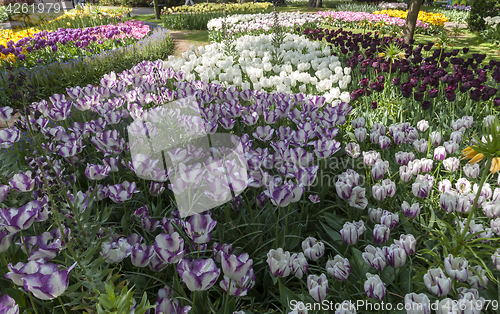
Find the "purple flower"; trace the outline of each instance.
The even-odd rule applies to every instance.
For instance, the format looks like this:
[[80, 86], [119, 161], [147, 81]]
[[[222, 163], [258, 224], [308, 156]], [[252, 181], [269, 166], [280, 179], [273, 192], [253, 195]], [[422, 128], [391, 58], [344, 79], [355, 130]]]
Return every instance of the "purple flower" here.
[[59, 271], [58, 266], [52, 263], [40, 265], [38, 270], [34, 273], [25, 275], [22, 279], [24, 289], [32, 293], [36, 297], [42, 300], [52, 300], [63, 294], [68, 287], [69, 281], [69, 274], [77, 264], [76, 261], [73, 265], [63, 271]]
[[10, 191], [10, 187], [7, 185], [0, 185], [0, 203], [4, 202], [7, 199], [9, 191]]
[[14, 110], [10, 107], [6, 106], [7, 107], [0, 107], [0, 120], [7, 122], [11, 120], [13, 115]]
[[135, 181], [131, 183], [127, 181], [122, 182], [124, 183], [120, 183], [115, 185], [109, 186], [109, 198], [116, 203], [122, 203], [132, 198], [132, 194], [140, 192], [137, 189]]
[[340, 232], [342, 236], [343, 241], [348, 245], [354, 245], [358, 243], [359, 237], [366, 229], [363, 222], [359, 221], [358, 223], [354, 222], [346, 222]]
[[174, 314], [188, 314], [191, 310], [191, 306], [185, 306], [181, 308], [179, 304], [180, 302], [178, 298], [173, 298], [173, 292], [171, 288], [167, 286], [159, 290], [156, 303], [155, 312], [157, 314], [165, 314], [169, 313]]
[[405, 265], [406, 262], [407, 254], [403, 247], [400, 246], [396, 244], [392, 244], [391, 246], [383, 248], [386, 256], [387, 264], [394, 268], [398, 268]]
[[379, 245], [381, 244], [385, 244], [389, 239], [390, 235], [390, 228], [385, 225], [381, 224], [376, 224], [373, 230], [374, 242]]
[[91, 164], [87, 164], [87, 166], [85, 170], [85, 174], [88, 179], [93, 180], [101, 180], [107, 177], [108, 176], [111, 169], [109, 166], [97, 165]]
[[155, 242], [153, 247], [157, 257], [162, 261], [169, 264], [177, 263], [183, 258], [185, 254], [184, 245], [184, 241], [180, 235], [176, 232], [170, 235], [162, 233], [155, 237]]
[[450, 253], [449, 256], [444, 259], [444, 264], [446, 272], [452, 278], [461, 282], [466, 282], [468, 278], [468, 272], [467, 270], [468, 266], [468, 262], [465, 258], [461, 257], [454, 258]]
[[453, 172], [454, 172], [458, 170], [460, 166], [460, 162], [458, 158], [454, 157], [450, 157], [443, 161], [444, 168], [448, 171]]
[[[468, 277], [467, 282], [470, 286], [471, 288], [476, 289], [486, 289], [488, 286], [488, 278], [486, 275], [486, 270], [484, 269], [479, 265], [471, 267], [469, 267], [467, 273], [468, 271]], [[472, 271], [474, 270], [475, 272]]]
[[328, 293], [329, 290], [328, 285], [328, 280], [325, 274], [321, 274], [320, 276], [313, 275], [309, 275], [307, 279], [307, 286], [310, 294], [314, 300], [318, 302], [322, 302], [326, 297]]
[[320, 202], [320, 199], [318, 195], [309, 195], [309, 197], [308, 197], [310, 201], [314, 204], [316, 204]]
[[472, 165], [468, 163], [463, 167], [464, 174], [470, 178], [474, 179], [478, 177], [480, 172], [480, 168], [478, 163]]
[[434, 159], [441, 161], [445, 160], [446, 156], [446, 151], [445, 147], [441, 146], [434, 148]]
[[13, 238], [16, 233], [17, 232], [10, 233], [3, 230], [0, 230], [0, 253], [2, 253], [2, 254], [7, 251], [13, 240]]
[[133, 245], [131, 252], [130, 257], [132, 264], [136, 267], [145, 267], [149, 264], [150, 260], [155, 253], [154, 248], [154, 246], [148, 246], [145, 244], [138, 244], [134, 246]]
[[246, 296], [248, 291], [255, 286], [255, 276], [254, 272], [251, 267], [248, 272], [241, 277], [241, 278], [236, 280], [232, 279], [225, 275], [223, 279], [220, 283], [220, 287], [225, 291], [229, 293], [230, 296]]
[[355, 137], [358, 142], [360, 142], [360, 143], [365, 141], [367, 137], [367, 132], [366, 128], [357, 128], [353, 131], [355, 132]]
[[380, 223], [390, 228], [391, 229], [393, 229], [398, 225], [399, 221], [399, 215], [396, 213], [392, 213], [386, 210], [384, 210], [380, 220]]
[[381, 185], [378, 183], [376, 183], [376, 184], [372, 186], [372, 194], [375, 199], [379, 201], [383, 201], [386, 197], [387, 196], [387, 192], [385, 188]]
[[388, 161], [384, 161], [380, 159], [378, 159], [373, 165], [371, 172], [372, 173], [372, 177], [377, 181], [383, 179], [384, 176], [387, 171], [389, 166], [389, 162]]
[[441, 268], [435, 268], [433, 269], [429, 269], [427, 273], [423, 276], [424, 282], [429, 291], [436, 295], [437, 297], [441, 297], [446, 295], [450, 292], [451, 288], [451, 279], [445, 276]]
[[497, 249], [491, 257], [492, 258], [492, 262], [496, 269], [499, 270], [500, 270], [500, 249]]
[[31, 171], [26, 171], [25, 173], [15, 174], [11, 180], [9, 181], [9, 185], [14, 189], [21, 192], [27, 192], [33, 190], [35, 182], [35, 179], [31, 177], [33, 176]]
[[424, 176], [420, 175], [418, 175], [415, 181], [412, 185], [412, 191], [415, 197], [425, 198], [428, 196], [433, 184], [433, 183]]
[[193, 241], [195, 243], [201, 244], [210, 242], [211, 238], [211, 232], [215, 227], [217, 223], [216, 221], [212, 219], [211, 215], [207, 214], [195, 214], [190, 217], [188, 221], [182, 221], [182, 224], [186, 233]]
[[220, 254], [221, 256], [221, 266], [225, 276], [233, 280], [239, 280], [243, 278], [249, 271], [252, 267], [254, 261], [248, 257], [250, 256], [246, 253], [241, 254], [238, 256], [231, 254], [232, 255], [225, 254], [222, 250]]
[[117, 241], [104, 243], [102, 245], [102, 249], [101, 253], [105, 258], [107, 263], [118, 263], [130, 255], [132, 247], [125, 238], [121, 238]]
[[16, 305], [15, 300], [8, 295], [5, 295], [0, 298], [0, 313], [9, 314], [19, 314], [19, 308], [17, 304]]
[[271, 201], [275, 206], [285, 207], [289, 205], [290, 203], [299, 201], [305, 189], [302, 185], [296, 185], [288, 183], [283, 184], [277, 187], [276, 188], [275, 184], [272, 180], [268, 186], [268, 190], [264, 191]]
[[416, 218], [420, 213], [420, 208], [419, 203], [415, 203], [410, 206], [405, 200], [401, 206], [401, 207], [403, 214], [408, 218]]
[[304, 251], [304, 255], [310, 259], [310, 260], [315, 261], [320, 258], [324, 254], [325, 250], [325, 246], [324, 245], [321, 241], [317, 241], [316, 239], [312, 237], [307, 237], [302, 243], [302, 250]]
[[19, 141], [21, 137], [21, 132], [15, 127], [10, 127], [12, 128], [7, 128], [0, 130], [0, 148], [8, 148], [12, 147], [15, 143]]
[[214, 285], [218, 278], [220, 274], [220, 269], [218, 268], [213, 260], [209, 258], [210, 259], [200, 259], [196, 260], [188, 259], [182, 259], [179, 263], [177, 267], [177, 271], [182, 280], [190, 291], [202, 291], [210, 289]]
[[380, 153], [375, 151], [369, 151], [367, 152], [363, 152], [363, 161], [366, 166], [373, 166], [376, 162], [376, 161], [380, 159], [381, 157]]
[[290, 258], [289, 265], [291, 271], [294, 275], [296, 277], [299, 279], [302, 279], [303, 275], [307, 272], [308, 268], [308, 263], [304, 254], [304, 253], [300, 252], [302, 253], [296, 253], [292, 254]]
[[289, 264], [290, 264], [290, 254], [287, 250], [285, 253], [281, 247], [276, 250], [272, 249], [268, 252], [267, 257], [267, 262], [270, 268], [272, 275], [278, 277], [285, 277], [289, 275], [291, 271]]
[[342, 281], [346, 281], [351, 272], [351, 267], [348, 259], [346, 258], [341, 257], [340, 255], [336, 255], [333, 260], [328, 260], [328, 261], [325, 267], [328, 273], [332, 276], [337, 280]]
[[386, 290], [385, 285], [378, 275], [374, 275], [369, 273], [366, 274], [367, 279], [364, 284], [364, 290], [366, 294], [369, 298], [371, 298], [379, 300], [379, 301], [384, 299], [385, 297]]
[[4, 226], [10, 233], [13, 233], [21, 230], [25, 230], [29, 228], [33, 223], [39, 214], [39, 209], [28, 205], [26, 205], [17, 209], [13, 208], [1, 209], [0, 212], [0, 224]]

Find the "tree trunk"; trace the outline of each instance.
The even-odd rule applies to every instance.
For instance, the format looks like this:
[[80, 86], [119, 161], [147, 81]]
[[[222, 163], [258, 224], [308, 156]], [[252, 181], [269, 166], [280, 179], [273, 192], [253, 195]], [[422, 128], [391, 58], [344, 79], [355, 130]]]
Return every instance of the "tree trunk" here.
[[403, 26], [404, 41], [406, 44], [410, 44], [410, 42], [413, 38], [417, 20], [419, 11], [423, 0], [411, 0], [408, 12], [406, 21], [404, 27]]
[[158, 0], [154, 0], [153, 2], [155, 13], [155, 18], [156, 20], [160, 20], [160, 12], [158, 4]]
[[309, 0], [308, 7], [313, 8], [321, 8], [322, 6], [322, 0]]

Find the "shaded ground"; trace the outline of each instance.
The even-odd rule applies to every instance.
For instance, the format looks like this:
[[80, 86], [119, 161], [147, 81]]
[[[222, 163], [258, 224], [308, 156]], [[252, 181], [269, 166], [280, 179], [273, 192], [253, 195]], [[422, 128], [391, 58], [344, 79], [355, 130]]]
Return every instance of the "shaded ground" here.
[[181, 57], [183, 52], [190, 50], [191, 45], [195, 45], [196, 47], [203, 46], [209, 44], [208, 37], [208, 31], [179, 31], [169, 31], [174, 41], [174, 57]]

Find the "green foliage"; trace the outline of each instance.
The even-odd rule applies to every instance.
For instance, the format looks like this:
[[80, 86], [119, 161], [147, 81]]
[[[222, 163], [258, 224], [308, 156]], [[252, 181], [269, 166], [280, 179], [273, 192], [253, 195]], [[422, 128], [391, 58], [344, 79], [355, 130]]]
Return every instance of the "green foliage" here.
[[5, 22], [9, 20], [9, 15], [5, 7], [4, 6], [0, 6], [0, 22]]
[[207, 30], [207, 23], [212, 19], [223, 17], [224, 13], [217, 12], [213, 13], [194, 13], [174, 14], [162, 15], [163, 26], [169, 29], [199, 30]]
[[[129, 314], [133, 305], [134, 301], [133, 294], [134, 296], [134, 289], [132, 288], [128, 290], [126, 287], [123, 287], [119, 295], [116, 294], [114, 285], [114, 283], [106, 284], [106, 293], [102, 294], [96, 298], [99, 302], [97, 306], [97, 313], [100, 314], [108, 313], [113, 314]], [[143, 314], [149, 309], [154, 308], [147, 299], [147, 295], [148, 294], [144, 293], [140, 304], [135, 307], [135, 314]]]
[[484, 19], [485, 17], [492, 16], [496, 16], [500, 15], [500, 2], [493, 0], [474, 0], [470, 13], [468, 21], [468, 26], [471, 31], [480, 31], [486, 29], [486, 25]]

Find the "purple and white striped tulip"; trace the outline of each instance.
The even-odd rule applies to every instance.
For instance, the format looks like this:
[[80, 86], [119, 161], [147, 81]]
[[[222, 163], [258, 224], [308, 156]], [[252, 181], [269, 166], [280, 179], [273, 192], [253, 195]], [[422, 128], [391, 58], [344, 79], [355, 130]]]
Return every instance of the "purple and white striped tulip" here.
[[137, 187], [135, 182], [129, 183], [131, 182], [125, 181], [124, 182], [117, 184], [109, 186], [109, 198], [116, 203], [122, 203], [126, 201], [131, 199], [134, 193], [138, 193]]
[[415, 158], [414, 154], [410, 152], [406, 152], [400, 151], [395, 154], [396, 161], [399, 165], [403, 166], [408, 164], [408, 162], [413, 161]]
[[191, 310], [191, 306], [187, 306], [181, 307], [179, 299], [173, 297], [173, 292], [171, 288], [166, 286], [158, 291], [157, 300], [155, 304], [155, 314], [170, 314], [168, 313], [177, 314], [188, 314]]
[[27, 171], [24, 173], [15, 174], [11, 180], [9, 182], [10, 187], [11, 187], [16, 190], [22, 192], [27, 192], [33, 190], [35, 182], [35, 180], [32, 176], [32, 172], [31, 171]]
[[308, 263], [304, 254], [305, 253], [299, 252], [301, 253], [295, 253], [291, 255], [289, 263], [289, 266], [292, 274], [299, 279], [302, 279], [303, 275], [307, 272], [308, 268]]
[[460, 162], [458, 158], [454, 157], [449, 157], [451, 158], [448, 158], [443, 161], [443, 165], [446, 170], [452, 172], [454, 172], [458, 170], [460, 166]]
[[28, 274], [22, 278], [24, 290], [31, 292], [37, 299], [45, 300], [51, 300], [57, 298], [65, 292], [69, 284], [69, 274], [77, 264], [76, 261], [73, 265], [64, 270], [60, 271], [58, 265], [50, 263], [40, 265], [40, 266], [36, 273]]
[[452, 278], [461, 282], [466, 282], [468, 278], [468, 262], [465, 258], [461, 257], [453, 257], [450, 253], [449, 256], [444, 259], [444, 264], [446, 273]]
[[379, 223], [385, 225], [391, 229], [393, 229], [398, 225], [399, 221], [399, 215], [396, 213], [392, 213], [386, 210], [384, 210]]
[[419, 174], [412, 185], [412, 191], [415, 197], [424, 198], [428, 197], [429, 194], [433, 184], [427, 177], [420, 175]]
[[14, 233], [19, 231], [28, 229], [33, 223], [39, 214], [39, 210], [38, 210], [32, 206], [25, 205], [17, 209], [13, 208], [1, 209], [0, 212], [0, 220], [5, 229], [11, 233]]
[[[251, 267], [248, 272], [239, 279], [237, 280], [232, 279], [225, 275], [224, 275], [223, 279], [220, 283], [220, 287], [226, 292], [228, 292], [230, 296], [234, 296], [239, 297], [246, 296], [249, 290], [255, 286], [255, 276], [254, 272]], [[230, 286], [229, 288], [229, 284], [231, 284]]]
[[14, 111], [14, 109], [8, 106], [4, 106], [6, 107], [0, 107], [0, 120], [6, 122], [10, 121], [12, 119]]
[[416, 218], [420, 213], [420, 208], [419, 203], [415, 203], [410, 206], [405, 200], [401, 206], [401, 209], [404, 215], [408, 218]]
[[411, 234], [402, 234], [399, 240], [394, 240], [394, 244], [395, 244], [404, 249], [407, 255], [412, 255], [415, 253], [416, 249], [416, 241], [415, 237]]
[[339, 255], [336, 255], [333, 260], [328, 260], [325, 267], [328, 273], [332, 276], [337, 280], [342, 281], [346, 281], [351, 272], [351, 267], [348, 259], [343, 257]]
[[147, 246], [145, 243], [139, 245], [133, 246], [131, 252], [130, 256], [131, 262], [135, 267], [147, 267], [152, 257], [155, 253], [154, 248], [151, 244], [151, 246]]
[[186, 252], [184, 248], [184, 241], [180, 235], [176, 232], [170, 235], [163, 233], [156, 236], [155, 241], [153, 247], [157, 257], [162, 261], [166, 263], [171, 264], [179, 262], [184, 256]]
[[427, 273], [423, 276], [424, 282], [426, 286], [429, 290], [431, 292], [438, 297], [442, 297], [450, 293], [451, 287], [451, 279], [445, 276], [441, 268], [432, 268], [434, 269], [429, 269]]
[[0, 131], [0, 148], [2, 148], [6, 149], [11, 147], [17, 142], [21, 139], [21, 131], [15, 127], [10, 127], [12, 128], [5, 128], [1, 130]]
[[405, 294], [404, 302], [406, 311], [407, 314], [431, 314], [431, 304], [429, 299], [425, 293], [417, 294], [415, 293]]
[[195, 214], [190, 217], [188, 221], [182, 221], [182, 225], [188, 236], [192, 239], [194, 243], [198, 243], [198, 244], [210, 242], [212, 237], [210, 232], [216, 227], [217, 222], [211, 218], [213, 217], [209, 214]]
[[0, 298], [0, 313], [7, 314], [19, 314], [19, 307], [15, 302], [15, 300], [8, 295], [7, 294], [1, 297]]
[[445, 160], [446, 158], [446, 151], [445, 147], [441, 146], [434, 148], [434, 159], [441, 161]]
[[[467, 271], [468, 275], [467, 283], [469, 284], [471, 288], [476, 289], [487, 289], [488, 287], [488, 278], [486, 275], [486, 270], [484, 269], [479, 265], [471, 267], [469, 267]], [[474, 270], [475, 272], [472, 271]]]
[[290, 263], [290, 253], [287, 251], [284, 252], [282, 248], [278, 248], [277, 250], [272, 249], [268, 252], [267, 257], [267, 262], [270, 268], [272, 275], [278, 277], [286, 277], [290, 274], [291, 270], [289, 265]]
[[369, 151], [367, 152], [363, 152], [363, 161], [366, 166], [372, 166], [381, 158], [381, 154], [379, 152], [373, 151]]
[[352, 142], [353, 143], [348, 143], [345, 148], [345, 152], [348, 156], [353, 158], [355, 159], [359, 157], [361, 153], [360, 147], [359, 144]]
[[438, 190], [442, 193], [447, 192], [445, 191], [450, 191], [452, 189], [452, 185], [450, 181], [447, 179], [443, 179], [445, 180], [440, 181], [438, 186]]
[[302, 243], [302, 249], [306, 257], [313, 261], [315, 261], [320, 258], [324, 254], [325, 250], [325, 247], [323, 243], [312, 237], [307, 237]]
[[463, 167], [464, 174], [468, 177], [474, 179], [478, 177], [480, 172], [480, 171], [479, 163], [472, 165], [468, 163]]
[[389, 167], [389, 163], [388, 161], [384, 161], [380, 159], [377, 159], [377, 160], [373, 165], [371, 172], [372, 173], [372, 177], [377, 181], [383, 179], [383, 178]]
[[374, 242], [379, 245], [381, 244], [385, 244], [389, 239], [390, 235], [390, 228], [385, 225], [381, 224], [376, 224], [373, 230]]
[[7, 251], [11, 244], [13, 240], [13, 238], [16, 233], [16, 232], [11, 233], [4, 230], [0, 230], [0, 253], [2, 253], [2, 254]]
[[10, 186], [6, 185], [0, 185], [0, 203], [4, 202], [7, 199], [9, 191], [10, 191]]
[[364, 284], [364, 290], [366, 294], [369, 298], [372, 298], [380, 301], [384, 299], [386, 291], [385, 284], [380, 278], [378, 275], [374, 275], [369, 273], [366, 274], [367, 279]]
[[387, 264], [394, 268], [398, 268], [404, 266], [406, 262], [407, 254], [403, 247], [398, 246], [400, 245], [394, 244], [393, 244], [388, 247], [384, 247], [383, 249], [385, 253], [386, 257]]
[[233, 254], [229, 255], [221, 251], [220, 255], [221, 259], [221, 266], [225, 276], [233, 280], [239, 280], [246, 275], [251, 268], [253, 264], [253, 260], [248, 257], [250, 256], [246, 253], [241, 254], [237, 256]]
[[321, 302], [326, 299], [329, 290], [328, 285], [328, 280], [325, 274], [321, 274], [320, 276], [313, 275], [309, 275], [307, 279], [307, 285], [309, 292], [313, 299], [317, 302]]
[[108, 177], [109, 173], [111, 169], [109, 166], [97, 165], [91, 164], [87, 164], [85, 171], [85, 175], [88, 179], [93, 180], [101, 180], [107, 177]]
[[177, 271], [180, 277], [190, 291], [204, 291], [210, 289], [214, 285], [218, 278], [220, 274], [220, 270], [212, 259], [208, 258], [209, 259], [200, 259], [196, 260], [188, 259], [182, 259], [177, 266]]
[[491, 257], [492, 258], [492, 262], [495, 268], [495, 269], [500, 270], [500, 249], [497, 249], [493, 254]]
[[425, 120], [420, 120], [417, 124], [417, 128], [419, 131], [423, 133], [424, 132], [429, 128], [429, 122]]
[[368, 211], [370, 221], [376, 224], [379, 223], [380, 223], [380, 219], [383, 213], [383, 210], [380, 208], [374, 209], [376, 208], [369, 208]]

